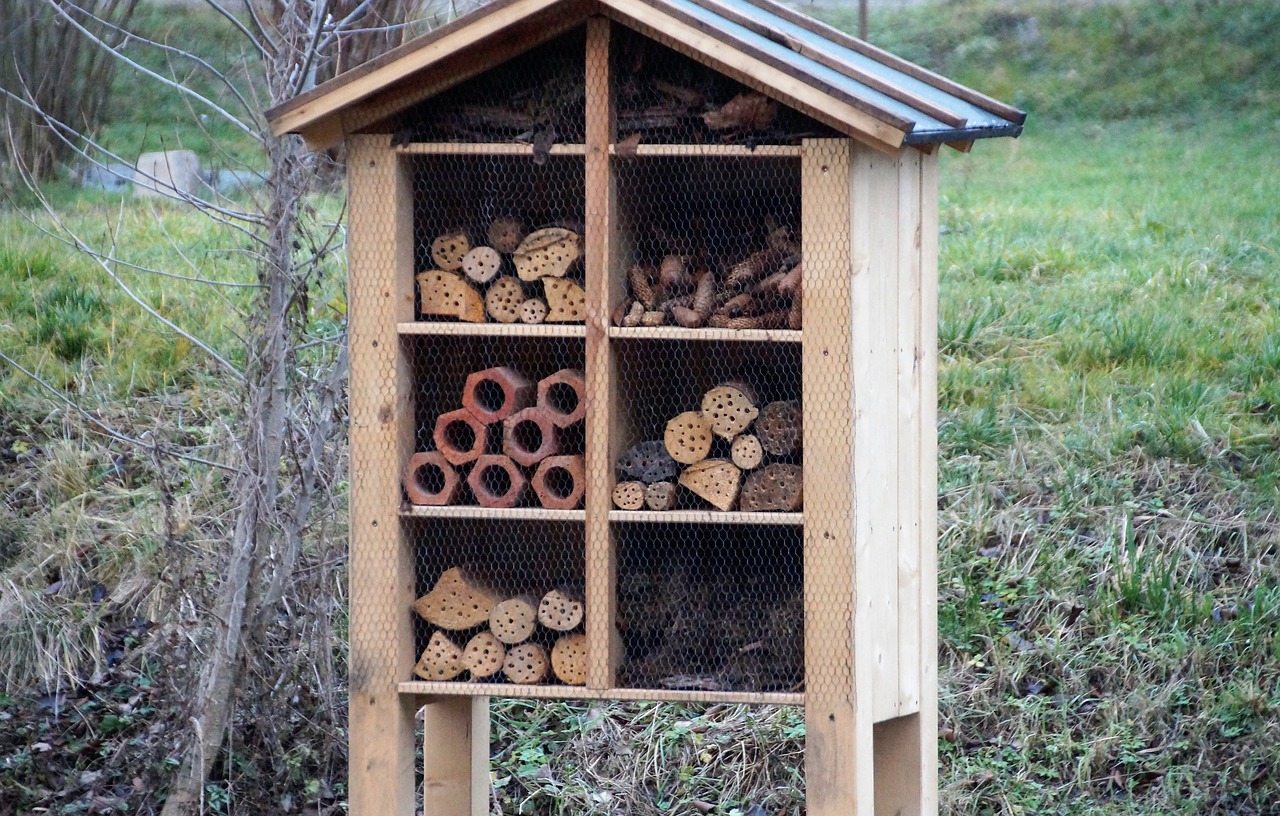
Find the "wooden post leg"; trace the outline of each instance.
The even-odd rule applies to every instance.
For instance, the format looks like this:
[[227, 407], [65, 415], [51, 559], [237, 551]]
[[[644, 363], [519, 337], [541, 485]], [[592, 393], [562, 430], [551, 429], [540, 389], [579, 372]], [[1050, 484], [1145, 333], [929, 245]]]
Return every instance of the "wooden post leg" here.
[[919, 713], [874, 724], [875, 816], [924, 816], [927, 812], [925, 808], [922, 781], [922, 738], [936, 739], [936, 732], [927, 736], [922, 733], [922, 720]]
[[450, 697], [435, 700], [425, 705], [423, 723], [423, 790], [424, 816], [486, 816], [489, 812], [489, 697]]

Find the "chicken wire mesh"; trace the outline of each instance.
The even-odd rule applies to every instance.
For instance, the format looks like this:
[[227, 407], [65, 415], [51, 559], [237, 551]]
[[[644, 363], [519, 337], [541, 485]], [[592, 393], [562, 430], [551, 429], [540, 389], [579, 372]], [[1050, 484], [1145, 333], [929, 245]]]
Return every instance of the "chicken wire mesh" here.
[[[593, 157], [584, 95], [603, 84], [590, 70], [584, 30], [572, 31], [402, 114], [392, 141], [411, 179], [415, 324], [400, 340], [413, 408], [412, 454], [402, 465], [402, 528], [415, 562], [414, 677], [431, 681], [525, 686], [572, 685], [684, 694], [802, 692], [805, 678], [803, 467], [801, 141], [831, 130], [646, 37], [613, 26], [607, 64], [615, 110], [608, 153], [607, 218], [589, 218], [587, 187]], [[604, 335], [589, 353], [587, 319], [593, 312]], [[594, 237], [608, 258], [586, 258]], [[608, 593], [587, 604], [592, 581]], [[604, 547], [591, 547], [592, 530], [603, 530]], [[601, 224], [608, 238], [586, 234]], [[593, 614], [609, 627], [592, 629]]]

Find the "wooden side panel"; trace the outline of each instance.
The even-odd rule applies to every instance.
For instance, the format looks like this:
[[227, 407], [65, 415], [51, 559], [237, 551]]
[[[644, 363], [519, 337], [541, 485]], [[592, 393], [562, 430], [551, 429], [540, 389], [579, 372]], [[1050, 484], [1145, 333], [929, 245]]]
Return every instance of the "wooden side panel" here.
[[806, 773], [807, 811], [811, 816], [847, 816], [872, 813], [873, 787], [871, 664], [866, 655], [870, 638], [862, 599], [866, 581], [856, 575], [855, 534], [864, 502], [854, 491], [854, 348], [850, 328], [855, 298], [866, 280], [869, 191], [859, 181], [853, 164], [856, 151], [852, 140], [806, 140], [802, 152], [802, 231], [805, 243], [803, 366], [805, 467], [804, 472], [805, 516], [804, 532]]
[[862, 595], [859, 613], [869, 616], [869, 648], [873, 674], [874, 716], [876, 721], [898, 716], [898, 649], [897, 498], [899, 467], [897, 444], [898, 246], [898, 157], [890, 157], [864, 148], [854, 153], [854, 187], [868, 191], [865, 199], [855, 196], [855, 207], [865, 206], [864, 223], [868, 224], [866, 270], [854, 278], [852, 329], [854, 372], [854, 430], [855, 448], [854, 491], [858, 507], [855, 530], [859, 569], [867, 576], [872, 592]]
[[[442, 816], [486, 816], [489, 812], [489, 726], [488, 697], [437, 698], [426, 705], [423, 711], [424, 733], [423, 813]], [[474, 772], [482, 768], [484, 773]]]
[[611, 432], [612, 413], [617, 404], [616, 385], [608, 338], [610, 292], [616, 229], [616, 191], [610, 168], [609, 148], [613, 131], [609, 75], [609, 20], [600, 16], [588, 20], [586, 66], [586, 187], [585, 280], [587, 292], [586, 347], [588, 394], [586, 465], [589, 486], [586, 495], [586, 581], [588, 662], [587, 685], [592, 688], [611, 688], [622, 651], [616, 642], [616, 554], [608, 519], [614, 455], [609, 447], [617, 435]]
[[351, 371], [349, 389], [350, 433], [350, 770], [349, 803], [352, 816], [411, 816], [414, 812], [414, 718], [410, 701], [397, 695], [397, 683], [410, 677], [415, 655], [410, 609], [414, 598], [414, 563], [398, 519], [400, 497], [399, 470], [412, 451], [413, 412], [409, 394], [409, 371], [400, 349], [395, 324], [413, 319], [412, 219], [410, 181], [399, 160], [390, 152], [387, 137], [354, 137], [349, 143], [349, 335]]

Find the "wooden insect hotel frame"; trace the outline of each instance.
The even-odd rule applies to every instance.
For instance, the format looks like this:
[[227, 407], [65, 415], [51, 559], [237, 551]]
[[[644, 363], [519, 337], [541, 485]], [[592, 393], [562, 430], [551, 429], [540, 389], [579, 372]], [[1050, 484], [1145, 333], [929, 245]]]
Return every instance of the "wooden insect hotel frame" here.
[[[936, 485], [937, 149], [1020, 132], [1024, 114], [765, 0], [499, 0], [268, 112], [276, 133], [298, 133], [316, 149], [346, 142], [349, 180], [350, 506], [350, 811], [357, 816], [412, 815], [421, 796], [427, 816], [488, 813], [490, 696], [802, 704], [805, 714], [806, 811], [813, 816], [936, 812]], [[415, 768], [415, 715], [422, 710], [424, 766]]]

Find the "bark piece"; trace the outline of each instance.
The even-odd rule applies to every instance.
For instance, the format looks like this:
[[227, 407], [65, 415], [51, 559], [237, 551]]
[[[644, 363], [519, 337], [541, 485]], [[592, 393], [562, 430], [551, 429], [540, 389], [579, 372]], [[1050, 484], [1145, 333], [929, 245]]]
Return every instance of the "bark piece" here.
[[474, 372], [467, 377], [462, 394], [462, 405], [480, 421], [486, 423], [498, 422], [516, 412], [534, 404], [536, 393], [536, 385], [513, 368], [501, 366]]
[[454, 317], [465, 322], [480, 323], [485, 322], [484, 302], [478, 290], [456, 273], [442, 270], [429, 270], [416, 276], [419, 284], [419, 312], [425, 316], [445, 316]]
[[759, 93], [749, 92], [737, 95], [717, 109], [704, 113], [703, 118], [706, 125], [713, 130], [724, 130], [732, 128], [739, 128], [757, 130], [767, 129], [772, 125], [777, 115], [777, 102]]
[[449, 463], [456, 466], [477, 460], [488, 449], [489, 439], [489, 427], [465, 407], [441, 415], [437, 418], [433, 432], [433, 441], [437, 449]]
[[740, 509], [747, 512], [770, 511], [794, 512], [800, 509], [802, 504], [803, 475], [801, 466], [781, 463], [773, 463], [748, 475], [742, 488], [740, 500]]
[[530, 595], [520, 595], [503, 601], [495, 605], [489, 619], [490, 630], [497, 639], [505, 644], [512, 645], [520, 643], [530, 638], [533, 634], [537, 623], [539, 599]]
[[503, 665], [503, 672], [511, 682], [519, 684], [535, 684], [541, 682], [546, 676], [549, 666], [548, 658], [544, 647], [534, 643], [523, 643], [507, 650]]
[[586, 680], [587, 658], [587, 644], [586, 635], [579, 633], [571, 633], [559, 637], [552, 648], [551, 660], [553, 672], [560, 681], [568, 685], [584, 685]]
[[486, 454], [478, 458], [469, 475], [467, 481], [479, 505], [491, 508], [512, 508], [520, 504], [526, 495], [528, 485], [528, 481], [508, 455]]
[[575, 629], [583, 620], [585, 609], [582, 591], [575, 587], [560, 587], [545, 594], [539, 603], [538, 612], [538, 620], [544, 626], [554, 631], [565, 632]]
[[509, 276], [501, 276], [490, 287], [485, 296], [485, 305], [490, 317], [500, 323], [509, 324], [517, 322], [521, 317], [521, 306], [526, 298], [522, 287], [517, 279]]
[[647, 485], [645, 489], [644, 500], [649, 509], [656, 511], [666, 511], [674, 508], [677, 496], [676, 484], [668, 481], [661, 481]]
[[477, 246], [468, 251], [462, 260], [462, 270], [466, 277], [479, 284], [484, 284], [495, 278], [501, 269], [501, 256], [497, 250], [488, 246]]
[[763, 459], [763, 447], [757, 435], [744, 433], [734, 438], [731, 444], [731, 460], [736, 466], [745, 471], [754, 469], [760, 465]]
[[634, 511], [642, 509], [645, 505], [646, 497], [646, 486], [640, 481], [624, 481], [616, 484], [612, 494], [612, 500], [615, 506], [621, 510]]
[[739, 492], [742, 472], [729, 461], [718, 459], [706, 459], [690, 466], [679, 476], [679, 483], [720, 510], [727, 511], [732, 508]]
[[443, 629], [454, 631], [469, 629], [486, 623], [494, 606], [502, 599], [493, 590], [461, 567], [452, 567], [442, 574], [430, 592], [417, 600], [414, 606], [415, 611], [428, 622]]
[[548, 310], [546, 318], [547, 322], [583, 322], [585, 318], [585, 291], [581, 286], [570, 280], [562, 278], [546, 278], [543, 282]]
[[532, 232], [520, 242], [513, 255], [518, 277], [526, 282], [551, 277], [563, 277], [581, 255], [581, 238], [576, 232], [562, 227], [549, 227]]
[[709, 390], [704, 396], [701, 403], [702, 416], [709, 423], [713, 433], [725, 439], [731, 439], [747, 430], [760, 414], [754, 391], [747, 384], [735, 381], [721, 384]]
[[463, 650], [442, 632], [436, 631], [432, 635], [426, 648], [414, 668], [414, 673], [425, 680], [432, 681], [445, 681], [452, 680], [464, 671], [466, 667], [463, 661]]
[[539, 465], [532, 479], [533, 489], [543, 507], [550, 509], [565, 510], [576, 509], [581, 505], [585, 490], [585, 480], [584, 457], [580, 455], [560, 455], [547, 457]]
[[800, 402], [795, 400], [770, 402], [763, 408], [756, 426], [756, 432], [765, 451], [775, 456], [785, 456], [796, 452], [802, 446], [803, 416]]
[[566, 428], [584, 419], [586, 410], [585, 382], [583, 371], [576, 369], [562, 369], [537, 382], [537, 404], [550, 418], [557, 427]]
[[670, 455], [662, 441], [652, 440], [638, 443], [630, 448], [621, 455], [616, 464], [617, 470], [624, 476], [632, 478], [646, 484], [675, 479], [680, 470], [679, 465]]
[[546, 322], [548, 315], [549, 309], [545, 301], [539, 298], [529, 298], [521, 303], [519, 314], [520, 321], [525, 324], [530, 325], [537, 325]]
[[506, 651], [504, 644], [490, 631], [484, 631], [471, 638], [463, 649], [462, 662], [474, 678], [486, 678], [492, 676], [502, 669]]
[[674, 460], [683, 464], [692, 464], [702, 461], [709, 455], [713, 439], [711, 425], [699, 411], [688, 411], [678, 415], [667, 422], [664, 432], [664, 446]]
[[487, 240], [491, 246], [501, 252], [509, 254], [515, 252], [525, 235], [525, 229], [523, 223], [517, 218], [510, 216], [500, 216], [491, 222], [487, 232]]
[[439, 506], [452, 504], [455, 500], [461, 483], [454, 468], [439, 450], [415, 453], [407, 463], [403, 477], [403, 484], [411, 505]]
[[503, 420], [503, 452], [523, 467], [532, 467], [544, 459], [559, 452], [559, 440], [558, 429], [547, 412], [537, 406], [531, 406], [515, 413]]
[[432, 260], [440, 269], [453, 272], [463, 268], [463, 259], [472, 247], [468, 236], [460, 230], [441, 234], [432, 242], [431, 249]]

